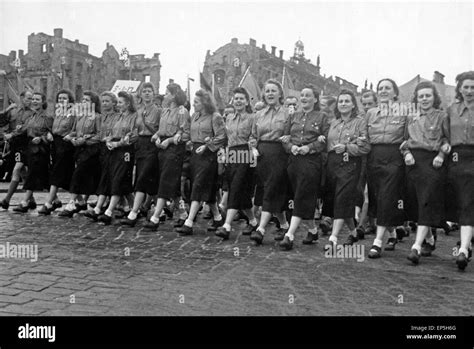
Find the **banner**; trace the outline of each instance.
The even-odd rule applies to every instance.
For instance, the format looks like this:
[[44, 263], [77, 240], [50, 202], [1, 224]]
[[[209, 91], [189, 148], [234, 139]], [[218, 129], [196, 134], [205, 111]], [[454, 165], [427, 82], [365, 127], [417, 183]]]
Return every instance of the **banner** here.
[[258, 85], [258, 84], [250, 72], [250, 67], [248, 67], [239, 85], [239, 87], [242, 87], [246, 89], [249, 94], [251, 101], [250, 99], [250, 104], [253, 106], [259, 101], [261, 100], [261, 90]]
[[112, 92], [117, 95], [119, 91], [124, 91], [128, 93], [138, 92], [137, 91], [141, 83], [141, 81], [123, 80], [117, 80], [111, 90], [111, 92]]

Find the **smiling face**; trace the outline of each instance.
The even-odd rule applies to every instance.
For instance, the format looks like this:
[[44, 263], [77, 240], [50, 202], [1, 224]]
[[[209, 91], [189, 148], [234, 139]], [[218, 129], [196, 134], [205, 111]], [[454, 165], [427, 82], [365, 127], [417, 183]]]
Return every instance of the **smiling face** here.
[[304, 110], [313, 110], [314, 106], [317, 102], [317, 100], [314, 94], [312, 89], [308, 88], [304, 88], [301, 92], [300, 98], [300, 102], [303, 109]]
[[60, 95], [59, 93], [57, 100], [59, 104], [63, 105], [69, 103], [69, 98], [67, 93], [61, 93]]
[[379, 84], [377, 94], [378, 92], [379, 99], [381, 103], [388, 103], [389, 101], [393, 101], [396, 96], [395, 92], [394, 87], [390, 81], [386, 80], [384, 80]]
[[39, 94], [33, 94], [32, 99], [31, 105], [32, 109], [37, 110], [39, 110], [41, 107], [43, 102], [42, 100], [42, 96]]
[[153, 88], [147, 87], [145, 88], [143, 88], [141, 92], [141, 97], [145, 103], [150, 103], [153, 101], [154, 93], [152, 89]]
[[427, 111], [433, 108], [434, 100], [434, 94], [432, 89], [430, 88], [424, 88], [417, 91], [417, 102], [420, 106], [421, 110], [426, 111]]
[[129, 105], [128, 101], [123, 97], [119, 97], [118, 100], [117, 106], [120, 111], [120, 112], [124, 112], [128, 109]]
[[473, 103], [474, 101], [474, 80], [469, 79], [465, 79], [467, 80], [464, 80], [460, 88], [460, 91], [463, 97], [463, 100], [467, 103]]
[[236, 111], [240, 113], [244, 111], [246, 107], [249, 103], [246, 97], [243, 93], [235, 93], [234, 96], [233, 104]]
[[281, 96], [278, 86], [274, 84], [270, 83], [266, 85], [265, 86], [264, 92], [266, 103], [270, 106], [274, 106], [278, 104], [279, 104], [279, 100]]
[[351, 97], [349, 94], [343, 94], [338, 97], [337, 106], [338, 110], [343, 116], [347, 115], [351, 115], [350, 114], [354, 108], [355, 107]]

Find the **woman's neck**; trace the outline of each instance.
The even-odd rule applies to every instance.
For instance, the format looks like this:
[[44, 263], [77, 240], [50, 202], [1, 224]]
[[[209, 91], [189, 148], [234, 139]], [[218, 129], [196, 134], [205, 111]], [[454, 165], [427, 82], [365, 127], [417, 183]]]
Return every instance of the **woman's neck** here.
[[314, 108], [314, 106], [310, 106], [312, 107], [303, 108], [305, 107], [302, 108], [303, 111], [307, 113], [313, 110]]
[[474, 110], [474, 100], [470, 101], [468, 101], [464, 100], [464, 103], [469, 110]]
[[153, 102], [151, 100], [149, 101], [144, 101], [144, 106], [146, 107], [150, 106]]
[[341, 114], [341, 119], [345, 122], [349, 120], [351, 116], [351, 113], [346, 113], [348, 114]]

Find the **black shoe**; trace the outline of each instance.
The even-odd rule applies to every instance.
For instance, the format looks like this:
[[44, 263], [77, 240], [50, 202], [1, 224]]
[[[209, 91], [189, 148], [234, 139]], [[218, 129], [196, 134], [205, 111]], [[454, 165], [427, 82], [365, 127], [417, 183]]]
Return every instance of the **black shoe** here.
[[281, 241], [283, 240], [285, 235], [288, 230], [289, 229], [284, 229], [280, 228], [275, 231], [274, 238], [275, 241]]
[[155, 223], [151, 221], [147, 221], [143, 226], [143, 228], [148, 229], [146, 230], [156, 231], [158, 229], [159, 225], [159, 223]]
[[375, 259], [380, 258], [381, 256], [381, 248], [375, 245], [373, 245], [370, 250], [368, 254], [368, 258]]
[[432, 245], [425, 241], [423, 241], [421, 252], [421, 256], [426, 257], [431, 256], [433, 251], [436, 249], [436, 244], [435, 244]]
[[166, 215], [166, 217], [170, 220], [174, 219], [173, 218], [173, 213], [168, 207], [164, 207], [163, 210]]
[[178, 228], [183, 226], [185, 222], [186, 221], [182, 219], [178, 219], [174, 224], [173, 227]]
[[226, 230], [225, 228], [221, 226], [222, 227], [218, 227], [216, 232], [215, 233], [216, 236], [220, 237], [224, 240], [228, 240], [230, 235], [230, 231]]
[[395, 250], [395, 246], [397, 243], [397, 238], [389, 238], [387, 242], [387, 244], [384, 249], [386, 251], [393, 251]]
[[[468, 248], [468, 259], [470, 260], [472, 257], [472, 249], [470, 248]], [[459, 250], [461, 246], [461, 242], [459, 241], [458, 240], [456, 244], [457, 246], [457, 250]], [[474, 237], [473, 238], [474, 240]], [[471, 241], [472, 243], [472, 240]]]
[[114, 218], [119, 219], [121, 219], [127, 217], [130, 212], [131, 211], [126, 212], [122, 210], [118, 210], [118, 212], [114, 214]]
[[251, 235], [251, 233], [257, 229], [258, 225], [253, 226], [249, 224], [247, 224], [245, 228], [242, 231], [242, 235]]
[[62, 207], [62, 202], [58, 200], [54, 200], [56, 201], [53, 201], [52, 205], [52, 209], [53, 211], [57, 209]]
[[254, 241], [256, 244], [257, 245], [261, 245], [263, 243], [263, 239], [264, 237], [262, 233], [257, 229], [253, 231], [250, 236], [250, 240]]
[[318, 233], [314, 234], [309, 231], [308, 230], [307, 235], [302, 241], [302, 243], [306, 245], [310, 245], [311, 244], [319, 239], [319, 237]]
[[209, 210], [203, 217], [204, 219], [209, 220], [214, 217], [213, 216], [213, 215], [211, 211]]
[[43, 215], [50, 215], [51, 213], [54, 209], [53, 207], [49, 208], [45, 205], [44, 205], [38, 210], [38, 214]]
[[71, 211], [64, 209], [62, 211], [58, 213], [58, 216], [63, 217], [65, 217], [72, 218], [75, 212], [75, 210]]
[[136, 225], [138, 219], [137, 218], [132, 220], [127, 217], [124, 217], [126, 218], [120, 220], [120, 224], [123, 225], [133, 227]]
[[100, 215], [94, 212], [96, 211], [92, 210], [87, 210], [89, 211], [86, 211], [83, 215], [88, 218], [92, 219], [93, 221], [97, 222], [99, 216]]
[[159, 218], [160, 223], [167, 221], [166, 220], [166, 215], [161, 215]]
[[407, 259], [411, 261], [413, 264], [417, 265], [419, 263], [420, 255], [416, 249], [412, 249], [410, 253], [407, 257]]
[[207, 231], [215, 231], [224, 224], [224, 220], [222, 219], [217, 221], [216, 220], [212, 220], [212, 223], [208, 225]]
[[0, 200], [0, 207], [6, 210], [8, 210], [9, 206], [9, 202], [7, 202], [4, 198], [1, 202]]
[[363, 228], [359, 227], [357, 227], [356, 230], [357, 234], [357, 238], [360, 240], [363, 240], [365, 237], [365, 233]]
[[188, 236], [193, 234], [193, 228], [186, 225], [183, 225], [183, 226], [175, 230], [181, 235]]
[[110, 225], [112, 221], [112, 217], [111, 217], [107, 215], [103, 214], [98, 216], [98, 221], [104, 223], [106, 225]]
[[20, 203], [18, 206], [13, 209], [14, 212], [23, 213], [24, 213], [28, 212], [29, 206], [24, 206]]
[[322, 232], [323, 236], [328, 235], [332, 229], [331, 224], [324, 220], [320, 222], [319, 226]]
[[465, 254], [462, 252], [460, 253], [459, 253], [456, 259], [456, 263], [458, 267], [458, 269], [463, 270], [467, 267], [469, 261]]
[[[396, 234], [396, 236], [398, 241], [402, 241], [404, 237], [408, 236], [407, 229], [403, 226], [399, 226], [395, 228]], [[386, 247], [385, 249], [387, 249]]]
[[376, 234], [376, 226], [368, 226], [365, 230], [365, 235], [371, 235]]
[[288, 251], [292, 249], [293, 247], [293, 241], [290, 240], [288, 236], [284, 236], [284, 239], [279, 244], [280, 249], [286, 251]]
[[29, 209], [33, 210], [37, 208], [37, 205], [35, 201], [34, 200], [30, 200], [28, 203], [28, 209]]
[[76, 204], [76, 206], [75, 213], [79, 213], [81, 211], [86, 211], [88, 207], [87, 204], [87, 203], [83, 204]]
[[344, 241], [343, 246], [352, 246], [354, 243], [358, 241], [358, 238], [354, 236], [351, 233], [347, 238], [345, 242]]

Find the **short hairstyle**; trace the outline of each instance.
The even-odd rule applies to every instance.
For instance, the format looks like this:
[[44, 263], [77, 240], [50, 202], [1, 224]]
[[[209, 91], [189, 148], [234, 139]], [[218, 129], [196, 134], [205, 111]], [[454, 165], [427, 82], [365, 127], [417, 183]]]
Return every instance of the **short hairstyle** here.
[[279, 102], [282, 106], [284, 102], [284, 93], [281, 83], [274, 79], [270, 79], [266, 81], [263, 87], [262, 94], [262, 98], [266, 105], [267, 103], [267, 102], [265, 98], [265, 87], [269, 84], [271, 84], [276, 85], [280, 93], [280, 95]]
[[455, 98], [460, 101], [462, 102], [463, 98], [462, 94], [460, 90], [462, 85], [465, 80], [474, 80], [474, 71], [468, 71], [458, 74], [456, 77], [456, 81], [455, 94], [456, 92]]
[[120, 91], [119, 93], [118, 91], [118, 97], [121, 98], [122, 98], [129, 104], [128, 109], [129, 112], [136, 112], [136, 110], [133, 97], [132, 95], [124, 91]]
[[140, 88], [140, 94], [139, 92], [140, 96], [142, 92], [145, 88], [150, 88], [153, 92], [154, 94], [156, 90], [153, 84], [154, 83], [149, 82], [145, 82], [143, 83], [142, 84]]
[[209, 114], [213, 114], [216, 110], [216, 108], [213, 102], [210, 94], [206, 91], [201, 89], [196, 92], [195, 96], [200, 98], [201, 103], [203, 104], [203, 108], [206, 113]]
[[105, 91], [101, 93], [100, 97], [104, 97], [106, 96], [111, 98], [114, 105], [114, 106], [117, 105], [118, 100], [116, 95], [110, 91]]
[[67, 89], [62, 89], [57, 92], [55, 100], [57, 104], [58, 103], [58, 99], [60, 94], [66, 94], [68, 97], [68, 103], [73, 103], [75, 102], [75, 98], [72, 92], [73, 91], [71, 91]]
[[377, 92], [379, 89], [379, 85], [384, 81], [389, 81], [391, 83], [395, 93], [394, 101], [397, 101], [398, 99], [399, 93], [399, 89], [397, 85], [394, 80], [388, 78], [384, 78], [379, 81], [377, 85]]
[[32, 94], [33, 94], [32, 91], [28, 90], [25, 90], [20, 93], [20, 98], [26, 97], [25, 96], [27, 92], [28, 94], [28, 92]]
[[168, 84], [167, 89], [171, 94], [176, 105], [179, 106], [184, 105], [186, 102], [187, 98], [186, 94], [182, 89], [180, 85], [175, 83], [172, 83]]
[[40, 95], [42, 99], [42, 106], [41, 106], [43, 110], [46, 110], [48, 105], [47, 102], [46, 95], [41, 92], [35, 92], [34, 91], [33, 96], [36, 95]]
[[320, 103], [320, 91], [312, 84], [307, 84], [303, 86], [302, 90], [305, 89], [310, 89], [313, 93], [314, 97], [316, 98], [316, 102], [314, 105], [313, 110], [315, 111], [319, 111], [321, 110]]
[[[350, 90], [346, 89], [342, 89], [338, 95], [337, 98], [337, 103], [341, 95], [350, 95], [352, 102], [354, 106], [351, 113], [351, 117], [356, 117], [359, 113], [357, 102], [357, 100], [354, 93]], [[334, 111], [334, 114], [336, 118], [337, 119], [341, 118], [341, 114], [336, 104], [336, 107]]]
[[436, 87], [432, 82], [428, 81], [423, 81], [418, 84], [415, 88], [413, 96], [412, 101], [416, 105], [418, 105], [417, 96], [417, 94], [419, 90], [427, 88], [432, 89], [434, 97], [434, 100], [433, 107], [438, 110], [441, 104], [441, 99]]
[[90, 97], [92, 102], [94, 105], [95, 109], [95, 113], [101, 113], [101, 105], [99, 96], [94, 92], [89, 90], [83, 93], [84, 96], [88, 96]]
[[248, 103], [248, 104], [245, 109], [245, 110], [247, 113], [251, 113], [253, 112], [252, 107], [250, 103], [250, 96], [247, 90], [243, 87], [238, 87], [234, 89], [233, 92], [234, 95], [238, 93], [244, 95]]
[[361, 102], [363, 97], [364, 98], [372, 97], [375, 103], [377, 103], [377, 94], [373, 91], [372, 90], [364, 92], [361, 96]]
[[286, 96], [285, 99], [285, 100], [292, 99], [296, 99], [298, 102], [299, 100], [297, 96], [289, 95], [290, 96]]

